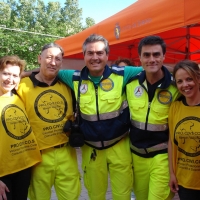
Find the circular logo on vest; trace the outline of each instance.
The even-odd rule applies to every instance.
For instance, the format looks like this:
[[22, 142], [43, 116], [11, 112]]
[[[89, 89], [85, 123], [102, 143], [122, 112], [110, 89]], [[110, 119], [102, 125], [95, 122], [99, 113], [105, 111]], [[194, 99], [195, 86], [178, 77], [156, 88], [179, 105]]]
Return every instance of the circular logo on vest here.
[[88, 90], [88, 85], [86, 84], [81, 84], [80, 89], [80, 93], [85, 94]]
[[21, 140], [27, 137], [32, 131], [27, 117], [23, 110], [21, 108], [14, 104], [10, 104], [6, 106], [5, 106], [1, 114], [2, 123], [7, 134], [11, 137], [17, 140]]
[[107, 91], [108, 91], [112, 90], [114, 86], [114, 82], [109, 78], [108, 79], [104, 79], [104, 80], [100, 82], [100, 86], [102, 90]]
[[142, 86], [137, 86], [134, 90], [134, 95], [137, 97], [143, 96], [142, 95], [144, 92], [144, 90]]
[[158, 94], [157, 96], [158, 100], [161, 104], [169, 104], [172, 100], [172, 96], [171, 92], [170, 92], [167, 90], [161, 90]]
[[[200, 119], [199, 117], [191, 116], [181, 119], [177, 124], [174, 130], [174, 143], [178, 146], [179, 152], [183, 153], [184, 154], [188, 156], [184, 159], [185, 158], [181, 158], [184, 160], [179, 160], [182, 162], [189, 162], [195, 164], [195, 160], [194, 160], [192, 160], [192, 157], [196, 157], [200, 155], [199, 140], [200, 142], [200, 133], [199, 129]], [[196, 164], [199, 164], [199, 161], [196, 160], [198, 163]]]
[[54, 90], [47, 90], [38, 95], [38, 96], [35, 101], [34, 105], [35, 111], [38, 117], [43, 121], [51, 123], [59, 122], [59, 121], [63, 120], [66, 115], [67, 109], [67, 103], [65, 97], [61, 94]]

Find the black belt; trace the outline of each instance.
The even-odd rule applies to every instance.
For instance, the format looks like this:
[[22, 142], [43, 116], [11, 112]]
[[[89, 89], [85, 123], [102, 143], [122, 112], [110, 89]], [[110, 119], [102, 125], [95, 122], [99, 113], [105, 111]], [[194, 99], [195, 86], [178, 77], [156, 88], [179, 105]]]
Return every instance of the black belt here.
[[61, 148], [67, 146], [67, 143], [65, 143], [63, 144], [57, 145], [52, 148]]

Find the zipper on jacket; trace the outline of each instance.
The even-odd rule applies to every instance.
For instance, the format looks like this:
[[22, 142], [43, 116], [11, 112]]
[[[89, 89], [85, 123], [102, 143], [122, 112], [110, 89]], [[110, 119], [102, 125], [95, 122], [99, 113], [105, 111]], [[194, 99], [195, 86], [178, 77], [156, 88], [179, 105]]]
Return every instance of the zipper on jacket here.
[[145, 126], [145, 130], [147, 130], [148, 120], [150, 110], [151, 102], [148, 102], [148, 108], [146, 118]]
[[[147, 130], [148, 120], [150, 110], [151, 102], [148, 102], [148, 108], [146, 116], [145, 126], [145, 130]], [[147, 87], [143, 84], [141, 86], [144, 88], [148, 95], [148, 99], [149, 101], [149, 96]]]
[[99, 114], [98, 101], [98, 86], [95, 86], [95, 91], [96, 101], [96, 105], [97, 117], [99, 121], [100, 119], [99, 118]]
[[[96, 102], [96, 107], [98, 122], [100, 120], [99, 116], [99, 112], [98, 101], [98, 86], [95, 86], [95, 90]], [[104, 143], [102, 139], [100, 140], [102, 147], [104, 147]], [[100, 128], [101, 130], [101, 127]]]

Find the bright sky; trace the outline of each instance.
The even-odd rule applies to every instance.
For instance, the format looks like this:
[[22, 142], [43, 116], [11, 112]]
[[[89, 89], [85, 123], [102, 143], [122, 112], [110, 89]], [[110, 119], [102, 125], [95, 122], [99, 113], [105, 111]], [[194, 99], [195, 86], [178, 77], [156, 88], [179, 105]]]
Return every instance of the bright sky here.
[[[82, 9], [83, 25], [85, 21], [85, 18], [90, 17], [94, 19], [96, 24], [97, 23], [98, 23], [122, 10], [137, 1], [138, 0], [78, 0], [79, 4], [79, 8], [83, 8]], [[64, 0], [42, 0], [46, 3], [50, 2], [51, 1], [56, 2], [60, 2], [62, 5], [64, 2]]]

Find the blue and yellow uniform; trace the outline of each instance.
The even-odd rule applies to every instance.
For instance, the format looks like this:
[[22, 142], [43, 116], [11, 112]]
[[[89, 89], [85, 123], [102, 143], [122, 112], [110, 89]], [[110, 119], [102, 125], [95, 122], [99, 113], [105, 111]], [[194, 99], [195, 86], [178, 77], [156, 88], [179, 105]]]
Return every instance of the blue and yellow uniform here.
[[82, 166], [84, 173], [84, 182], [91, 200], [104, 200], [107, 189], [108, 179], [108, 170], [110, 174], [113, 199], [118, 200], [130, 200], [130, 197], [132, 185], [132, 161], [128, 137], [127, 135], [129, 130], [130, 115], [125, 94], [125, 86], [129, 79], [142, 71], [142, 68], [126, 67], [119, 67], [115, 66], [111, 69], [106, 65], [102, 77], [93, 77], [89, 75], [89, 71], [86, 66], [82, 71], [62, 70], [58, 73], [59, 78], [73, 89], [78, 100], [80, 108], [80, 127], [85, 139], [85, 144], [82, 148]]
[[167, 144], [169, 136], [168, 119], [168, 114], [171, 103], [178, 98], [179, 94], [174, 84], [172, 76], [165, 67], [161, 67], [164, 73], [164, 77], [153, 85], [147, 84], [145, 71], [141, 72], [138, 76], [134, 77], [126, 86], [127, 98], [131, 115], [131, 122], [130, 137], [134, 171], [134, 190], [137, 200], [142, 200], [146, 199], [150, 200], [171, 199], [170, 189], [168, 185], [169, 181], [168, 159], [167, 148]]

